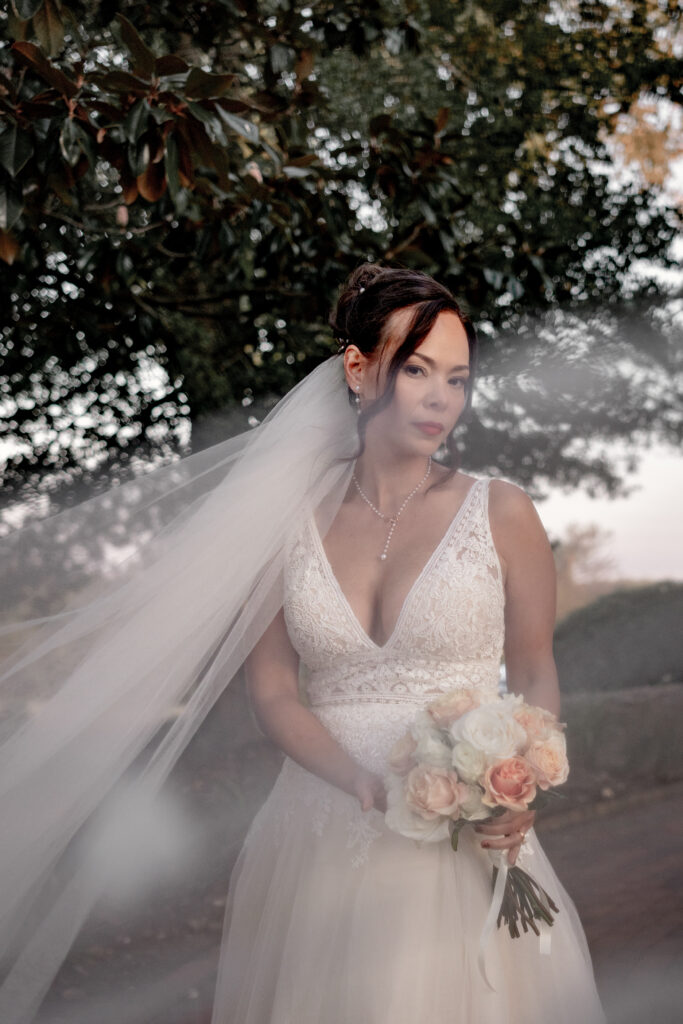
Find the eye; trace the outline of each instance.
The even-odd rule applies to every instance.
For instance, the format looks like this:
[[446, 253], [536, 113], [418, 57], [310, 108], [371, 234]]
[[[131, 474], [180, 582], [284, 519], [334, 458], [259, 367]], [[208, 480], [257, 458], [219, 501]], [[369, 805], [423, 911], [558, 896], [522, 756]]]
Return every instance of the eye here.
[[411, 376], [416, 376], [422, 373], [426, 372], [423, 367], [416, 364], [408, 364], [404, 366], [404, 370]]
[[452, 378], [450, 381], [451, 384], [456, 386], [465, 388], [467, 384], [467, 378], [461, 377], [457, 378]]

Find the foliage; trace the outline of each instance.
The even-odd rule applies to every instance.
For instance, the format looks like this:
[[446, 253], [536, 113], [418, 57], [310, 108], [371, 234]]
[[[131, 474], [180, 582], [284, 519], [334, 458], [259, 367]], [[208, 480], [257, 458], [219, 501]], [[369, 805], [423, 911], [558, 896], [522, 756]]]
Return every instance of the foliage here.
[[[11, 452], [5, 475], [6, 494], [28, 482], [73, 500], [73, 480], [119, 469], [134, 455], [167, 454], [182, 442], [184, 426], [214, 409], [236, 406], [249, 416], [253, 402], [284, 391], [334, 347], [325, 320], [342, 278], [362, 259], [387, 259], [430, 271], [463, 298], [484, 329], [484, 360], [510, 356], [510, 348], [486, 341], [493, 332], [515, 328], [523, 312], [619, 297], [634, 259], [666, 262], [678, 220], [655, 186], [611, 187], [609, 137], [616, 118], [645, 93], [677, 100], [678, 66], [669, 48], [657, 44], [663, 30], [677, 25], [677, 10], [646, 0], [623, 5], [485, 0], [481, 2], [290, 0], [171, 2], [13, 0], [7, 23], [12, 44], [0, 47], [0, 257], [4, 262], [0, 335], [0, 436]], [[502, 437], [510, 438], [503, 468], [531, 481], [539, 455], [554, 475], [569, 477], [587, 463], [568, 454], [571, 429], [542, 454], [554, 408], [545, 409], [530, 437], [518, 438], [519, 405], [493, 407], [484, 394], [472, 431], [472, 458], [486, 465]], [[608, 435], [633, 427], [609, 415]], [[607, 467], [592, 466], [597, 477], [614, 484]], [[671, 366], [668, 348], [658, 366]]]
[[683, 648], [680, 625], [683, 608], [683, 584], [676, 582], [663, 582], [611, 593], [567, 616], [556, 628], [554, 638], [554, 652], [563, 689], [567, 692], [597, 692], [683, 681]]

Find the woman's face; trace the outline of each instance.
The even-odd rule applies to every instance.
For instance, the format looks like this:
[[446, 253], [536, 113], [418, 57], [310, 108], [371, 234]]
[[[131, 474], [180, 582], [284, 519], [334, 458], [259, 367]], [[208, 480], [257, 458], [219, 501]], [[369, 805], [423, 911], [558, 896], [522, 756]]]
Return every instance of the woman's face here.
[[[433, 454], [450, 434], [462, 412], [466, 399], [466, 386], [469, 375], [469, 348], [465, 328], [457, 315], [449, 310], [439, 314], [431, 330], [398, 371], [393, 398], [389, 405], [368, 421], [367, 438], [381, 435], [384, 442], [406, 453]], [[362, 405], [380, 395], [386, 386], [386, 369], [404, 337], [411, 310], [400, 310], [394, 316], [391, 324], [392, 330], [381, 356], [367, 361], [362, 371], [361, 396]]]

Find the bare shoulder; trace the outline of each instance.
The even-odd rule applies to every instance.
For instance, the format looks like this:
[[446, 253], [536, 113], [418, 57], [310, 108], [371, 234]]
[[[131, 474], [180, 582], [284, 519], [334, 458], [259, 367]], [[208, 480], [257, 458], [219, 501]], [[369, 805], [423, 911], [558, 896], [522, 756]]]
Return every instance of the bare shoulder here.
[[538, 554], [540, 549], [549, 549], [548, 539], [534, 503], [524, 489], [513, 483], [499, 479], [492, 479], [489, 486], [489, 518], [494, 542], [499, 553], [507, 564], [516, 556]]
[[497, 478], [492, 478], [489, 485], [489, 506], [491, 518], [502, 524], [506, 522], [518, 522], [531, 518], [538, 518], [534, 503], [524, 489], [513, 483]]

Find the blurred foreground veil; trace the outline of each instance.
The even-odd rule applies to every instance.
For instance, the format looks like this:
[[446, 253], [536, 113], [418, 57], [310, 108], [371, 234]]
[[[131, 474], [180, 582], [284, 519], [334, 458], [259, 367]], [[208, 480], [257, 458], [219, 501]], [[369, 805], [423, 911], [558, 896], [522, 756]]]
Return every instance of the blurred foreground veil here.
[[[348, 486], [358, 439], [355, 416], [348, 399], [341, 355], [328, 358], [285, 396], [256, 428], [113, 488], [70, 509], [17, 530], [0, 541], [2, 602], [0, 633], [0, 1020], [5, 1024], [29, 1024], [76, 937], [123, 855], [135, 863], [136, 824], [147, 819], [162, 796], [162, 784], [203, 720], [282, 604], [283, 545], [304, 514], [317, 508], [322, 531], [328, 528]], [[84, 566], [63, 561], [64, 538], [111, 535], [112, 530], [131, 544], [124, 559], [84, 580]]]

